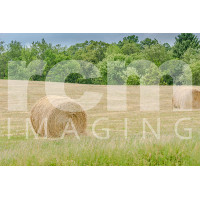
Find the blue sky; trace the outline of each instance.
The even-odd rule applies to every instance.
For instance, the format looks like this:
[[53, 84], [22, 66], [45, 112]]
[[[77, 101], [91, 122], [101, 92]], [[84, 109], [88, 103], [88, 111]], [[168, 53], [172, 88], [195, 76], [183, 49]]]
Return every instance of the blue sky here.
[[[108, 43], [117, 42], [123, 39], [123, 37], [134, 34], [132, 33], [0, 33], [0, 41], [5, 41], [3, 42], [8, 43], [13, 40], [16, 40], [20, 42], [24, 45], [30, 46], [29, 45], [34, 41], [39, 41], [43, 38], [48, 42], [49, 42], [55, 45], [55, 44], [59, 44], [69, 46], [78, 43], [85, 42], [83, 41], [88, 40], [103, 41]], [[136, 33], [137, 37], [138, 36], [140, 41], [148, 37], [152, 39], [156, 38], [160, 43], [168, 43], [171, 45], [173, 44], [178, 33]], [[197, 35], [200, 39], [200, 34], [196, 34]]]

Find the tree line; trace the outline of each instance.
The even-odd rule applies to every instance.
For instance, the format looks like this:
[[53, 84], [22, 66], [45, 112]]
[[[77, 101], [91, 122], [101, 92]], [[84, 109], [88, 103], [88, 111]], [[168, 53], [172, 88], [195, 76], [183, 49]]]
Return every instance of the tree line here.
[[[123, 38], [123, 40], [116, 43], [109, 44], [101, 41], [86, 41], [82, 43], [78, 43], [69, 47], [48, 43], [43, 39], [40, 41], [34, 42], [29, 46], [23, 46], [19, 41], [12, 41], [8, 44], [6, 44], [2, 41], [0, 41], [0, 79], [8, 79], [8, 61], [25, 61], [27, 67], [33, 60], [43, 60], [46, 64], [44, 69], [40, 75], [31, 76], [30, 80], [44, 81], [49, 72], [54, 66], [62, 61], [69, 60], [82, 60], [94, 64], [98, 69], [101, 75], [97, 78], [89, 78], [87, 79], [75, 71], [66, 77], [65, 82], [73, 83], [96, 84], [104, 85], [108, 83], [108, 75], [107, 73], [109, 61], [119, 61], [126, 64], [110, 67], [111, 84], [124, 84], [124, 82], [129, 85], [139, 85], [141, 81], [148, 84], [154, 84], [155, 80], [150, 77], [160, 77], [156, 69], [160, 67], [167, 61], [174, 60], [169, 65], [176, 66], [176, 61], [180, 60], [184, 63], [188, 63], [192, 73], [192, 85], [200, 85], [200, 41], [197, 36], [191, 33], [180, 33], [175, 39], [175, 43], [171, 46], [167, 43], [162, 44], [157, 41], [159, 40], [147, 38], [141, 41], [140, 42], [138, 36], [133, 35]], [[170, 75], [165, 75], [160, 80], [160, 84], [165, 85], [172, 85], [174, 81]], [[135, 61], [140, 67], [137, 72], [128, 67]], [[144, 68], [147, 62], [136, 62], [142, 60], [149, 61], [151, 67]], [[137, 74], [145, 68], [145, 74], [142, 78]], [[180, 71], [176, 73], [183, 73], [178, 66], [176, 69]], [[180, 79], [186, 79], [183, 75]], [[167, 68], [172, 69], [168, 65]], [[177, 83], [181, 82], [177, 79]]]

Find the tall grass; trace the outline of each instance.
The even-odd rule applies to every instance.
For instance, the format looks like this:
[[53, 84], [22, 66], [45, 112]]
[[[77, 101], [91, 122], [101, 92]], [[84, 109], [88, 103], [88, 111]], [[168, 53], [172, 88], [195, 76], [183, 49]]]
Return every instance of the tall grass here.
[[76, 137], [70, 136], [62, 140], [38, 139], [31, 138], [27, 140], [22, 136], [15, 136], [8, 140], [6, 137], [1, 138], [0, 147], [0, 165], [43, 165], [48, 166], [61, 165], [78, 166], [76, 165], [87, 166], [107, 166], [111, 165], [118, 166], [146, 165], [150, 166], [161, 165], [165, 166], [168, 165], [200, 165], [200, 143], [198, 137], [195, 137], [190, 140], [181, 140], [177, 138], [169, 136], [161, 136], [161, 140], [158, 140], [153, 136], [144, 139], [133, 136], [129, 138], [113, 137], [107, 140], [99, 140], [93, 137], [82, 137], [78, 141]]

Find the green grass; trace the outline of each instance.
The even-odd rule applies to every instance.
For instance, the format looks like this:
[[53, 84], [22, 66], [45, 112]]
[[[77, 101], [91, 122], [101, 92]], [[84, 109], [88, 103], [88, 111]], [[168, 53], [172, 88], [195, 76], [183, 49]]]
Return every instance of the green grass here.
[[107, 166], [111, 165], [118, 166], [146, 165], [151, 166], [160, 165], [164, 166], [169, 165], [200, 165], [200, 143], [198, 137], [187, 140], [181, 140], [177, 138], [163, 136], [159, 141], [152, 136], [143, 140], [142, 138], [130, 137], [126, 139], [121, 137], [112, 137], [107, 140], [99, 140], [93, 137], [83, 137], [79, 140], [72, 136], [66, 138], [62, 140], [37, 139], [31, 138], [27, 140], [22, 136], [13, 136], [8, 141], [7, 137], [1, 137], [0, 144], [0, 165], [20, 165], [34, 166], [38, 165], [53, 166], [59, 165], [76, 166]]

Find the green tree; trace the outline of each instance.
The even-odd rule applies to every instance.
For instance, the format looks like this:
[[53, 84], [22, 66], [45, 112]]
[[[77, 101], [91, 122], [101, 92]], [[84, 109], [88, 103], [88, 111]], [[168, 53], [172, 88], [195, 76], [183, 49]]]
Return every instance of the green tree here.
[[190, 67], [192, 71], [192, 81], [193, 85], [200, 85], [200, 61], [197, 62], [192, 64], [191, 63]]
[[4, 42], [2, 41], [0, 41], [0, 78], [3, 79], [7, 78], [7, 66], [8, 58]]
[[114, 54], [118, 54], [122, 53], [121, 49], [119, 48], [120, 47], [115, 44], [110, 44], [112, 45], [109, 45], [106, 51], [106, 56]]
[[152, 45], [158, 44], [158, 41], [155, 39], [151, 40], [153, 39], [147, 38], [145, 39], [144, 40], [140, 42], [142, 48], [144, 48], [146, 46], [150, 47]]
[[138, 36], [134, 35], [130, 35], [132, 36], [125, 37], [124, 36], [123, 41], [119, 41], [117, 45], [121, 48], [124, 44], [129, 43], [139, 43], [139, 41]]
[[139, 45], [133, 42], [131, 43], [125, 43], [121, 49], [123, 53], [123, 54], [128, 55], [135, 54], [133, 53], [137, 53], [141, 50], [140, 49]]
[[180, 58], [182, 57], [187, 50], [188, 48], [199, 49], [200, 46], [200, 42], [198, 38], [194, 34], [190, 33], [182, 33], [178, 35], [175, 39], [176, 40], [173, 48], [173, 52], [175, 57]]
[[138, 43], [139, 41], [138, 36], [134, 35], [129, 36], [125, 37], [124, 36], [123, 41], [126, 42], [128, 41], [130, 44], [131, 42]]
[[[125, 69], [126, 69], [126, 66], [130, 63], [132, 58], [129, 56], [122, 54], [115, 54], [107, 56], [103, 61], [102, 61], [97, 64], [98, 70], [99, 68], [101, 75], [101, 79], [100, 77], [99, 82], [101, 82], [101, 84], [107, 84], [107, 76], [108, 62], [117, 61], [121, 64], [114, 64], [114, 63], [109, 66], [110, 67], [109, 69], [110, 71], [109, 76], [110, 80], [110, 84], [115, 84], [119, 83], [120, 84], [124, 84], [123, 74]], [[123, 63], [125, 64], [122, 64]]]
[[140, 85], [140, 78], [135, 74], [133, 74], [129, 76], [126, 83], [128, 85]]
[[47, 43], [43, 38], [42, 41], [33, 42], [31, 46], [24, 52], [26, 53], [22, 53], [22, 54], [25, 59], [27, 63], [31, 60], [34, 59], [43, 60], [47, 63], [45, 68], [43, 72], [43, 74], [40, 78], [40, 80], [45, 80], [45, 78], [50, 69], [58, 63], [62, 61], [71, 59], [71, 55], [70, 57], [69, 54], [66, 49], [66, 47], [62, 47], [59, 44], [54, 46], [50, 43]]
[[[162, 71], [162, 75], [161, 84], [168, 85], [173, 85], [171, 84], [178, 85], [183, 85], [185, 84], [185, 80], [183, 80], [183, 78], [185, 74], [185, 72], [189, 73], [189, 72], [186, 67], [188, 66], [184, 61], [175, 59], [174, 60], [170, 60], [164, 63], [160, 66], [160, 70]], [[188, 79], [187, 82], [189, 82]], [[189, 77], [188, 75], [187, 78]]]
[[81, 74], [77, 73], [72, 73], [70, 74], [69, 74], [65, 80], [65, 82], [72, 83], [78, 83], [79, 80], [83, 78], [83, 76]]
[[194, 63], [198, 61], [200, 61], [200, 51], [196, 49], [190, 48], [189, 47], [185, 53], [184, 53], [182, 57], [184, 62], [188, 63], [189, 64]]
[[10, 41], [12, 42], [8, 44], [7, 54], [8, 56], [9, 61], [15, 61], [22, 60], [21, 56], [22, 52], [22, 46], [20, 42], [14, 41]]
[[0, 53], [1, 55], [4, 51], [5, 50], [4, 43], [3, 41], [0, 41]]
[[168, 43], [164, 43], [163, 46], [167, 49], [165, 50], [169, 50], [167, 51], [171, 50], [171, 47]]
[[159, 66], [166, 61], [172, 59], [172, 53], [166, 50], [166, 49], [163, 45], [158, 44], [154, 45], [153, 45], [149, 47], [147, 45], [143, 51], [145, 59], [151, 61], [157, 65], [158, 66]]
[[158, 67], [154, 64], [152, 63], [148, 69], [147, 68], [146, 73], [145, 75], [141, 77], [141, 81], [140, 81], [142, 85], [159, 85], [161, 77], [162, 76], [160, 70], [158, 70]]
[[126, 82], [127, 85], [140, 85], [140, 77], [138, 75], [138, 71], [137, 73], [136, 69], [129, 67], [124, 71], [123, 79], [125, 83]]
[[69, 54], [73, 57], [71, 58], [77, 60], [82, 60], [94, 63], [95, 64], [101, 61], [105, 58], [105, 53], [109, 44], [100, 41], [100, 42], [95, 41], [91, 40], [92, 41], [87, 41], [84, 43], [73, 46], [71, 46], [68, 50]]

